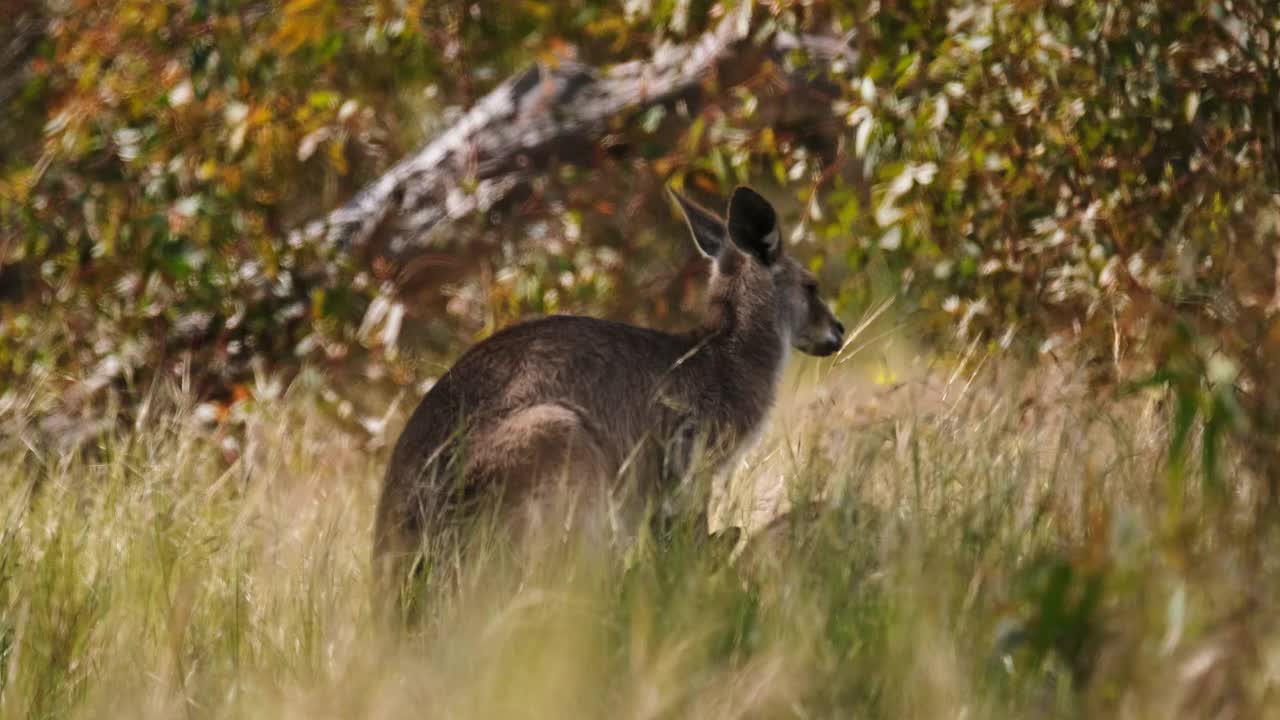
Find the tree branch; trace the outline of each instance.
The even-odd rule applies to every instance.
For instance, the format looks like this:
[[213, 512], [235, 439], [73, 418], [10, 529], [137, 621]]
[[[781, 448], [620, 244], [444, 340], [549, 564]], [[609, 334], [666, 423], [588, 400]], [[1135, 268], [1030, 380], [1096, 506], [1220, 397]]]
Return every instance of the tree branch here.
[[[624, 62], [602, 72], [571, 61], [553, 67], [539, 64], [496, 87], [451, 127], [401, 161], [323, 220], [308, 225], [304, 232], [314, 238], [325, 237], [340, 253], [382, 254], [401, 261], [431, 243], [431, 239], [471, 213], [491, 211], [555, 161], [592, 164], [600, 140], [621, 120], [629, 119], [652, 107], [698, 96], [707, 77], [744, 78], [765, 59], [780, 60], [785, 53], [800, 51], [823, 64], [842, 61], [850, 65], [857, 58], [844, 39], [776, 32], [762, 49], [747, 43], [748, 25], [739, 14], [731, 14], [697, 40], [686, 45], [662, 45], [649, 60]], [[809, 79], [796, 74], [797, 83], [808, 84]]]

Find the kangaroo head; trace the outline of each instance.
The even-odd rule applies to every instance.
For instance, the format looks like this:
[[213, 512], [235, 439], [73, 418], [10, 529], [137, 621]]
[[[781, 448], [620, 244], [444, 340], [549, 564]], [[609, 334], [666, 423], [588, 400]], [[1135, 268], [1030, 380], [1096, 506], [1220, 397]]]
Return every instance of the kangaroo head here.
[[844, 328], [820, 297], [814, 275], [782, 252], [782, 238], [775, 210], [761, 195], [747, 187], [738, 187], [731, 196], [726, 220], [673, 191], [700, 252], [715, 263], [707, 296], [713, 313], [719, 313], [731, 322], [765, 323], [794, 348], [811, 355], [826, 356], [838, 351], [843, 340]]

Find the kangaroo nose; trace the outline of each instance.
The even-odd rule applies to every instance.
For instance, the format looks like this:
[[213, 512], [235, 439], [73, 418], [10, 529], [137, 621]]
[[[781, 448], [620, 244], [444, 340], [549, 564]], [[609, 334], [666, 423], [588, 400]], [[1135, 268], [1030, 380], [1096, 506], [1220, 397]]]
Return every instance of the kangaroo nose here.
[[835, 330], [838, 337], [843, 337], [845, 333], [845, 328], [842, 323], [837, 320], [835, 323]]

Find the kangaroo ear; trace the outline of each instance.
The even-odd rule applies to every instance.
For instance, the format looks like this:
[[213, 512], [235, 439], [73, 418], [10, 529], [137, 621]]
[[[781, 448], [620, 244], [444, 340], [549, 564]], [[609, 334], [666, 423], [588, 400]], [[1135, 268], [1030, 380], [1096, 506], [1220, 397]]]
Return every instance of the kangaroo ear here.
[[756, 258], [766, 265], [771, 265], [780, 257], [782, 247], [776, 212], [770, 203], [758, 193], [748, 187], [740, 186], [735, 190], [730, 199], [728, 213], [728, 233], [733, 242], [744, 252]]
[[699, 251], [708, 258], [716, 258], [723, 247], [728, 232], [724, 220], [711, 211], [695, 203], [673, 189], [668, 188], [669, 193], [679, 206]]

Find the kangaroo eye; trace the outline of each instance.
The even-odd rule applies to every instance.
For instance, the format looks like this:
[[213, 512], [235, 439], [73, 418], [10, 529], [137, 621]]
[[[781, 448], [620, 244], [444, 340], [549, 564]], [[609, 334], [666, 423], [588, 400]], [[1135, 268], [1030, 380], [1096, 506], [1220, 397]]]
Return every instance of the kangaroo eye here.
[[808, 292], [812, 293], [816, 293], [818, 288], [816, 281], [807, 281], [803, 283], [803, 289]]

